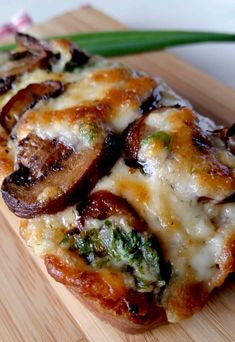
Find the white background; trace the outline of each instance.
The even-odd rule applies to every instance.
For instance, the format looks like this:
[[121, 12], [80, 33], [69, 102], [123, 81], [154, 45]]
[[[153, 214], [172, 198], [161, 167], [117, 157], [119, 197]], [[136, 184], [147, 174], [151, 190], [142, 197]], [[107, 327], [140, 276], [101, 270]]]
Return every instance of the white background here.
[[[27, 11], [36, 23], [40, 22], [49, 18], [85, 4], [89, 4], [112, 16], [130, 28], [163, 29], [182, 29], [205, 30], [231, 32], [235, 33], [235, 0], [129, 0], [112, 0], [83, 0], [0, 0], [0, 23], [4, 23], [9, 20], [11, 16], [22, 10]], [[235, 88], [235, 42], [233, 43], [224, 43], [200, 45], [172, 48], [171, 52], [177, 55], [231, 87]]]

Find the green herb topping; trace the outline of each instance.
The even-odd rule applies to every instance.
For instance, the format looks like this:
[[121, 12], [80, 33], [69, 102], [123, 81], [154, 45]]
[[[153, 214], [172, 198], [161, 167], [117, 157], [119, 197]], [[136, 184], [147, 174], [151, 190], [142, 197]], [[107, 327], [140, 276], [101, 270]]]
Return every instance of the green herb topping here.
[[97, 137], [99, 133], [99, 129], [97, 125], [94, 123], [81, 123], [79, 126], [79, 133], [81, 137], [81, 139], [85, 141], [86, 143], [90, 143], [94, 142]]
[[124, 229], [109, 220], [106, 220], [97, 228], [86, 229], [79, 234], [70, 235], [66, 235], [61, 244], [65, 247], [76, 250], [79, 255], [85, 258], [90, 265], [96, 268], [107, 267], [112, 267], [120, 270], [128, 275], [134, 285], [134, 288], [139, 291], [146, 292], [150, 292], [157, 288], [164, 286], [165, 284], [160, 275], [159, 260], [158, 254], [149, 236], [145, 233], [140, 233], [135, 230], [128, 227], [128, 229]]
[[141, 145], [147, 144], [148, 143], [153, 140], [159, 140], [163, 142], [165, 147], [168, 147], [170, 144], [171, 140], [171, 136], [167, 133], [163, 131], [156, 131], [152, 133], [152, 134], [141, 140]]

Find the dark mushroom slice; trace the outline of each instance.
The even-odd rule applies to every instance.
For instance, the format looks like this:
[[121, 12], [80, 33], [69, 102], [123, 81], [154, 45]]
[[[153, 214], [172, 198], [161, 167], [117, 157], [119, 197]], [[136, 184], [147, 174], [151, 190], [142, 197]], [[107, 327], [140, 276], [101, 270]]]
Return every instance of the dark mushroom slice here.
[[145, 114], [149, 113], [154, 110], [158, 108], [159, 108], [159, 102], [161, 98], [161, 95], [159, 93], [158, 88], [154, 88], [150, 96], [141, 104], [140, 109], [143, 114]]
[[203, 196], [198, 198], [198, 202], [203, 204], [211, 202], [215, 204], [216, 205], [227, 204], [234, 203], [235, 201], [235, 193], [233, 193], [229, 195], [222, 200], [220, 201], [216, 201], [215, 199]]
[[219, 135], [221, 139], [225, 144], [227, 148], [228, 146], [229, 139], [235, 135], [235, 122], [231, 127], [227, 128], [228, 127], [224, 127], [220, 129], [215, 130], [210, 133], [215, 134], [219, 134]]
[[37, 67], [41, 67], [42, 68], [46, 67], [46, 55], [44, 51], [41, 51], [37, 54], [33, 54], [27, 51], [23, 51], [19, 52], [11, 53], [7, 62], [0, 66], [0, 95], [3, 94], [12, 88], [12, 86], [17, 76], [18, 76]]
[[50, 45], [48, 44], [46, 40], [40, 40], [28, 34], [20, 32], [17, 32], [15, 35], [15, 40], [18, 45], [24, 48], [29, 51], [37, 52], [46, 51], [50, 49]]
[[51, 81], [50, 80], [40, 83], [34, 83], [30, 84], [25, 88], [18, 91], [3, 107], [0, 113], [0, 124], [10, 133], [12, 129], [15, 125], [21, 116], [29, 109], [33, 108], [40, 100], [44, 100], [50, 98], [54, 98], [58, 96], [63, 92], [64, 88], [62, 83], [58, 81]]
[[21, 50], [19, 51], [14, 51], [10, 52], [9, 59], [11, 61], [19, 61], [24, 58], [27, 58], [32, 56], [32, 53], [27, 50]]
[[[67, 71], [72, 71], [74, 68], [79, 67], [85, 64], [89, 61], [90, 57], [85, 51], [79, 48], [70, 42], [70, 46], [68, 47], [71, 55], [71, 60], [66, 63], [65, 67]], [[67, 44], [68, 46], [68, 43]]]
[[26, 50], [18, 51], [2, 54], [0, 58], [0, 95], [6, 92], [12, 88], [13, 83], [18, 75], [22, 74], [23, 72], [28, 71], [32, 69], [37, 66], [41, 66], [41, 67], [45, 66], [45, 58], [46, 56], [45, 52], [41, 51], [37, 54], [33, 54]]
[[[45, 156], [39, 148], [37, 153], [35, 146], [35, 142], [38, 138], [31, 136], [27, 143], [27, 149], [32, 149], [31, 159], [28, 152], [25, 156], [21, 151], [19, 157], [19, 169], [7, 177], [2, 184], [2, 196], [11, 211], [18, 216], [25, 218], [32, 218], [44, 214], [53, 214], [64, 209], [68, 206], [84, 198], [91, 189], [95, 186], [96, 182], [110, 170], [117, 158], [119, 153], [118, 142], [117, 136], [112, 133], [106, 133], [100, 142], [92, 147], [94, 148], [86, 147], [78, 151], [74, 150], [72, 151], [67, 147], [60, 146], [56, 148], [54, 142], [44, 142], [42, 146]], [[39, 169], [38, 172], [33, 165], [37, 165]]]
[[116, 195], [109, 191], [104, 190], [100, 190], [90, 194], [85, 205], [85, 209], [81, 212], [80, 221], [80, 228], [82, 229], [86, 220], [90, 218], [101, 220], [103, 220], [111, 216], [115, 216], [116, 215], [120, 216], [125, 217], [129, 225], [136, 229], [137, 231], [142, 232], [147, 230], [147, 226], [143, 219], [139, 216], [130, 204], [124, 199]]
[[46, 66], [46, 62], [47, 56], [45, 52], [43, 51], [38, 52], [40, 53], [31, 53], [27, 51], [28, 52], [24, 51], [20, 52], [14, 53], [10, 55], [9, 61], [0, 67], [0, 79], [4, 79], [6, 77], [15, 77], [33, 69], [36, 67], [40, 67], [45, 68]]
[[65, 68], [69, 70], [87, 63], [90, 57], [83, 51], [77, 47], [71, 42], [65, 39], [61, 39], [49, 41], [36, 39], [36, 38], [24, 33], [16, 33], [15, 39], [18, 44], [26, 49], [30, 51], [38, 52], [42, 51], [46, 52], [51, 59], [53, 65], [58, 59], [65, 58]]
[[133, 166], [134, 167], [138, 166], [138, 153], [140, 146], [140, 142], [142, 135], [142, 124], [144, 123], [146, 116], [143, 116], [143, 117], [129, 124], [125, 131], [124, 130], [122, 142], [123, 142], [123, 150], [127, 159]]
[[231, 137], [235, 135], [235, 123], [229, 128], [228, 129], [226, 135], [226, 137]]
[[12, 88], [12, 85], [15, 79], [15, 76], [7, 76], [0, 79], [0, 95], [4, 94], [6, 92]]
[[221, 201], [217, 204], [222, 204], [233, 203], [235, 202], [235, 192], [225, 198]]
[[[165, 147], [169, 146], [171, 140], [171, 136], [165, 131], [157, 130], [152, 126], [146, 124], [146, 120], [151, 113], [148, 113], [139, 119], [130, 124], [124, 132], [122, 142], [122, 147], [125, 155], [127, 159], [127, 165], [130, 161], [130, 166], [137, 167], [142, 167], [141, 163], [138, 159], [138, 155], [140, 147], [147, 142], [157, 140], [162, 142]], [[166, 107], [162, 107], [154, 111], [161, 112], [167, 109]], [[174, 107], [167, 107], [170, 108], [176, 108]]]
[[30, 169], [30, 173], [31, 181], [36, 181], [38, 178], [46, 176], [51, 170], [55, 170], [60, 167], [60, 161], [65, 160], [72, 154], [74, 150], [70, 147], [65, 145], [56, 139], [51, 140], [43, 139], [32, 133], [30, 133], [26, 138], [21, 141], [17, 147], [16, 152], [16, 163], [19, 168], [23, 168]]

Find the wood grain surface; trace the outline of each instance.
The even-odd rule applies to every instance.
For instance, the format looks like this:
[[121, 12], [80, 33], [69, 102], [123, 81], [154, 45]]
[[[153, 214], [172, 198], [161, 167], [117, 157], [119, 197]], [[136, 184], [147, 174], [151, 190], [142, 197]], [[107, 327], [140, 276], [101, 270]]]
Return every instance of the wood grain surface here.
[[[210, 342], [235, 341], [235, 287], [234, 276], [230, 277], [221, 289], [214, 291], [210, 301], [202, 311], [191, 318], [178, 324], [164, 326], [141, 335], [129, 335], [122, 333], [105, 323], [101, 322], [70, 294], [62, 285], [58, 284], [47, 275], [43, 263], [25, 245], [18, 235], [18, 220], [7, 209], [4, 204], [1, 204], [0, 223], [1, 230], [0, 269], [0, 341], [80, 341], [107, 342], [151, 342], [156, 341], [165, 342], [182, 341]], [[192, 102], [197, 110], [214, 118], [219, 122], [230, 123], [235, 119], [234, 111], [235, 105], [235, 92], [192, 67], [165, 52], [156, 52], [141, 55], [117, 58], [139, 69], [145, 70], [153, 75], [162, 77], [173, 88]], [[121, 25], [103, 14], [92, 9], [76, 10], [37, 26], [29, 31], [38, 36], [45, 36], [53, 34], [61, 34], [69, 32], [122, 29]]]

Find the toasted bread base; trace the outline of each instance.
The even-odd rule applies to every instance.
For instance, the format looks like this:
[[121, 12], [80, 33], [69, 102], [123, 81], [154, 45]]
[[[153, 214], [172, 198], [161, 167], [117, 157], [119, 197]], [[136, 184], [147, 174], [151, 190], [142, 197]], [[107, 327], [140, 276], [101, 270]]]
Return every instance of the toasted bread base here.
[[158, 319], [150, 323], [144, 324], [138, 324], [126, 319], [125, 317], [117, 315], [111, 310], [102, 307], [98, 301], [89, 298], [81, 295], [77, 290], [76, 286], [66, 286], [67, 289], [87, 308], [98, 318], [104, 322], [111, 325], [116, 328], [126, 333], [133, 334], [139, 334], [157, 327], [164, 324], [168, 323], [166, 315], [164, 309], [159, 307], [159, 315]]

